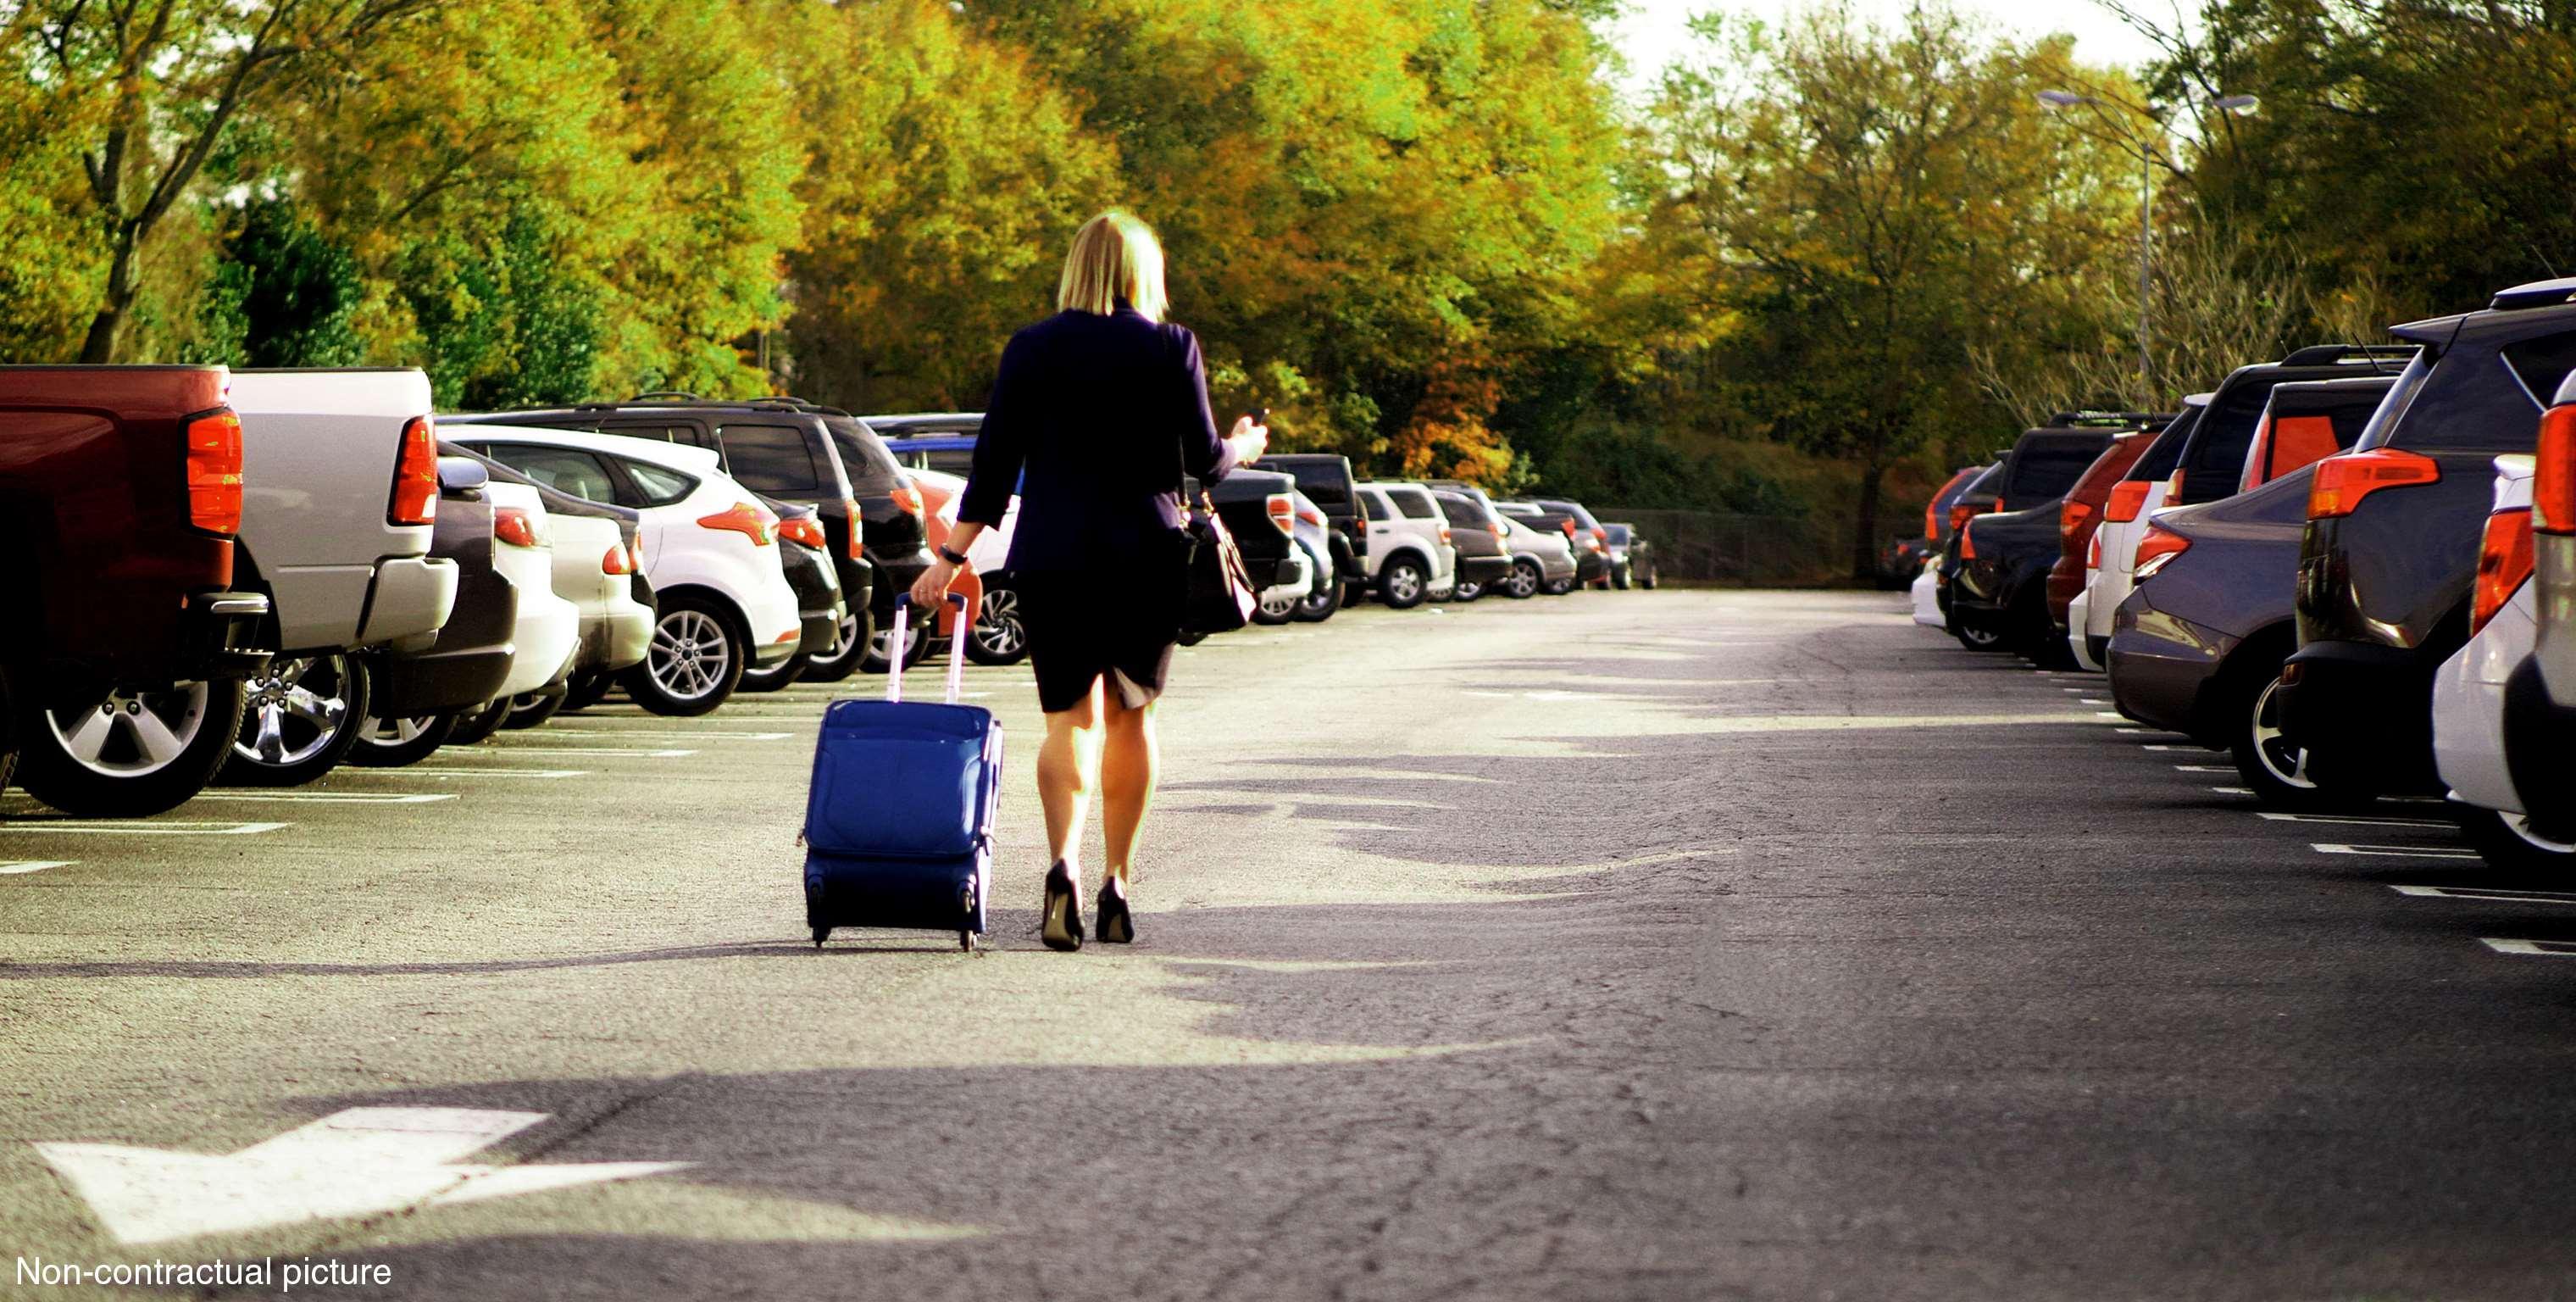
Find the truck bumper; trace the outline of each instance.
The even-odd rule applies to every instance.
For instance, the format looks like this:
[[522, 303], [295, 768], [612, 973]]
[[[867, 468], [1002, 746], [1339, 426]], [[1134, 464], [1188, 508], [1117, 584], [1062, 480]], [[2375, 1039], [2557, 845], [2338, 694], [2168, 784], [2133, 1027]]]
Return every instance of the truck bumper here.
[[396, 643], [437, 634], [452, 612], [459, 582], [459, 569], [452, 559], [433, 557], [388, 558], [377, 563], [358, 640], [360, 644]]
[[2427, 664], [2421, 655], [2403, 648], [2336, 641], [2308, 643], [2289, 658], [2280, 689], [2282, 727], [2287, 736], [2319, 757], [2333, 756], [2393, 772], [2401, 781], [2424, 782], [2434, 778], [2430, 715], [2432, 678], [2439, 659]]
[[220, 591], [190, 593], [183, 605], [174, 677], [181, 680], [220, 680], [250, 676], [265, 668], [272, 650], [256, 646], [261, 627], [271, 608], [264, 594]]

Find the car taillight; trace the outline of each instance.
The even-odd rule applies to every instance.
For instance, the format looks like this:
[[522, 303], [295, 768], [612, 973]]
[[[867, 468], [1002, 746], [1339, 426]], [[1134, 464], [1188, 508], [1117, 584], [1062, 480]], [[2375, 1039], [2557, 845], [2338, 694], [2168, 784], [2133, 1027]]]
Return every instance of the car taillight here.
[[859, 505], [853, 498], [844, 498], [842, 503], [847, 524], [847, 543], [846, 552], [849, 559], [858, 560], [863, 558], [863, 516]]
[[2005, 504], [2003, 499], [1999, 497], [1986, 510], [1999, 513], [2004, 512], [2008, 509]]
[[1445, 546], [1453, 545], [1453, 534], [1451, 529], [1444, 525], [1439, 531], [1439, 542]]
[[1959, 558], [1963, 560], [1975, 560], [1976, 552], [1973, 542], [1973, 529], [1963, 525], [1959, 534]]
[[194, 526], [209, 532], [228, 535], [238, 533], [242, 508], [243, 463], [242, 430], [237, 414], [227, 409], [191, 420], [185, 431], [185, 456], [190, 519]]
[[2088, 569], [2099, 570], [2102, 565], [2102, 537], [2098, 528], [2090, 539], [2087, 550], [2086, 565]]
[[2576, 403], [2552, 408], [2541, 420], [2533, 493], [2535, 506], [2534, 529], [2556, 535], [2576, 533]]
[[2532, 512], [2528, 507], [2496, 511], [2488, 517], [2483, 535], [2474, 591], [2470, 630], [2473, 635], [2483, 628], [2506, 604], [2534, 571], [2534, 550]]
[[2420, 454], [2384, 448], [2364, 452], [2348, 453], [2318, 460], [2309, 496], [2308, 513], [2311, 520], [2341, 517], [2351, 514], [2366, 497], [2383, 488], [2437, 483], [2441, 477], [2438, 464]]
[[828, 549], [828, 540], [818, 520], [801, 518], [782, 520], [778, 527], [778, 536], [821, 550]]
[[1506, 522], [1498, 518], [1490, 520], [1490, 528], [1497, 539], [1506, 538], [1508, 528]]
[[494, 537], [501, 542], [524, 548], [533, 548], [545, 545], [546, 539], [531, 513], [524, 508], [503, 506], [494, 510]]
[[2060, 531], [2062, 540], [2072, 540], [2091, 516], [2095, 509], [2091, 504], [2070, 498], [2061, 507]]
[[403, 428], [386, 521], [394, 525], [426, 525], [434, 523], [439, 491], [434, 430], [428, 416], [413, 417]]
[[641, 573], [645, 567], [641, 552], [640, 539], [627, 544], [627, 548], [630, 559], [631, 571], [635, 573]]
[[635, 556], [629, 545], [621, 541], [607, 550], [602, 559], [602, 571], [604, 575], [617, 576], [631, 575], [636, 572]]
[[2145, 502], [2152, 486], [2150, 481], [2122, 481], [2114, 486], [2104, 509], [2104, 523], [2125, 523], [2135, 521], [2143, 511]]
[[1608, 542], [1608, 537], [1604, 528], [1596, 527], [1591, 530], [1596, 546], [1596, 550], [1606, 549]]
[[904, 513], [919, 517], [924, 514], [923, 500], [918, 490], [907, 478], [895, 488], [890, 495], [895, 506]]
[[1969, 521], [1989, 508], [1971, 504], [1961, 504], [1952, 506], [1949, 517], [1950, 532], [1956, 534], [1965, 529]]
[[714, 530], [739, 532], [750, 538], [755, 546], [769, 545], [774, 539], [774, 517], [751, 503], [737, 503], [721, 512], [700, 518], [695, 522], [702, 527]]
[[1268, 515], [1272, 523], [1284, 534], [1293, 534], [1294, 508], [1293, 499], [1283, 494], [1269, 495], [1266, 502]]
[[1326, 524], [1326, 520], [1320, 511], [1311, 508], [1301, 507], [1297, 509], [1297, 518], [1311, 525], [1321, 527]]
[[2134, 568], [2134, 578], [2143, 582], [2191, 547], [2188, 538], [2151, 522], [2138, 544]]
[[1570, 518], [1560, 522], [1562, 528], [1568, 539], [1572, 539], [1576, 536], [1577, 528], [1574, 522]]

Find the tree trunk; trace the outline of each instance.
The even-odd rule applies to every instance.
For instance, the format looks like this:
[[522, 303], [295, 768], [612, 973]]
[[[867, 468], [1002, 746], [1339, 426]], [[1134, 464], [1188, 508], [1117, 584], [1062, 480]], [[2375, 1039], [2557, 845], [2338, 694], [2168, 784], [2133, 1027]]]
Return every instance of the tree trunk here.
[[115, 360], [122, 324], [136, 297], [135, 269], [140, 233], [130, 224], [121, 224], [114, 241], [103, 303], [90, 325], [79, 359], [82, 364], [108, 364]]
[[1878, 519], [1885, 466], [1873, 459], [1864, 468], [1856, 514], [1857, 518], [1852, 557], [1853, 561], [1852, 578], [1868, 583], [1876, 579]]

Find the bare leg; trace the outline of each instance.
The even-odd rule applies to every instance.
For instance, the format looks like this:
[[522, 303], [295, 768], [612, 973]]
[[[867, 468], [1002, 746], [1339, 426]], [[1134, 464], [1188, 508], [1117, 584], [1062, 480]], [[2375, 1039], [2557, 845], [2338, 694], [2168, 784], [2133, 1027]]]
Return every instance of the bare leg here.
[[1126, 882], [1136, 844], [1153, 796], [1158, 765], [1158, 745], [1153, 726], [1153, 702], [1128, 710], [1113, 692], [1107, 696], [1101, 771], [1107, 876]]
[[1078, 855], [1088, 812], [1093, 775], [1097, 770], [1101, 746], [1100, 710], [1103, 692], [1096, 681], [1089, 697], [1069, 710], [1045, 714], [1047, 733], [1038, 753], [1037, 776], [1052, 858], [1064, 863], [1079, 881]]

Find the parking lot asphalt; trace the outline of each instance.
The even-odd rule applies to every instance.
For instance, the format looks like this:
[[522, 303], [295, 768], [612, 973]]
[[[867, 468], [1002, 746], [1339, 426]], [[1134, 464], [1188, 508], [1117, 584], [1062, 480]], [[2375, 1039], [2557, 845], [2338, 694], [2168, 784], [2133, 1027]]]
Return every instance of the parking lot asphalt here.
[[[1140, 945], [1052, 954], [1033, 935], [1043, 847], [1031, 773], [1039, 722], [1025, 670], [969, 670], [967, 688], [1010, 732], [996, 949], [969, 957], [937, 933], [844, 932], [818, 954], [803, 932], [796, 833], [821, 704], [883, 679], [745, 698], [702, 721], [659, 720], [617, 703], [399, 771], [343, 771], [295, 793], [227, 790], [140, 825], [54, 820], [17, 795], [0, 800], [0, 1258], [0, 1297], [206, 1295], [201, 1288], [31, 1285], [23, 1264], [329, 1260], [386, 1269], [388, 1280], [311, 1296], [411, 1298], [2527, 1298], [2566, 1295], [2576, 1260], [2576, 892], [2496, 878], [2419, 805], [2328, 823], [2260, 816], [2221, 759], [2109, 717], [2102, 681], [1963, 652], [1878, 594], [1669, 591], [1342, 615], [1326, 625], [1251, 630], [1183, 652], [1163, 714], [1165, 785], [1136, 887]], [[232, 1155], [292, 1132], [316, 1137], [301, 1161], [215, 1163], [44, 1143]], [[423, 1162], [470, 1169], [635, 1163], [475, 1186], [417, 1181]]]

